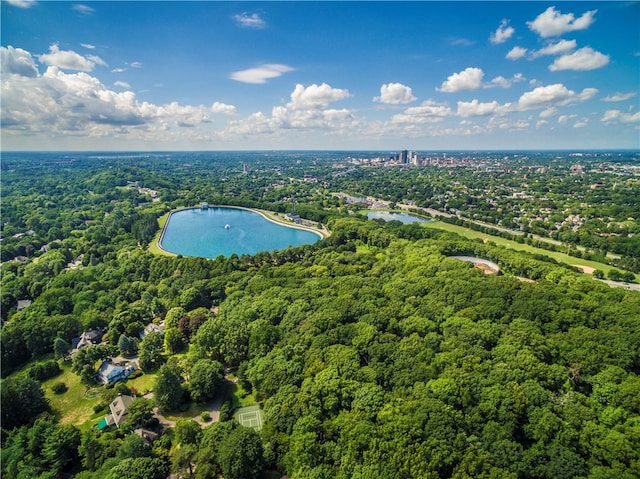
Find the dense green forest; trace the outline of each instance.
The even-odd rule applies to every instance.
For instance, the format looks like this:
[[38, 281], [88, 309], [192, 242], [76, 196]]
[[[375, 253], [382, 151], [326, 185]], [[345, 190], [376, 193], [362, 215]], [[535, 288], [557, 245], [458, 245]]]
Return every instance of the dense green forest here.
[[[292, 478], [640, 478], [640, 293], [611, 287], [545, 256], [518, 252], [421, 225], [367, 220], [347, 213], [349, 208], [317, 186], [288, 179], [322, 166], [278, 158], [277, 167], [267, 161], [268, 175], [246, 175], [236, 163], [219, 164], [208, 187], [200, 180], [175, 188], [172, 183], [193, 173], [184, 159], [168, 178], [161, 160], [155, 170], [145, 164], [82, 162], [77, 169], [32, 163], [3, 177], [3, 214], [10, 248], [23, 248], [28, 260], [2, 264], [2, 477], [54, 478], [72, 474], [79, 478], [164, 478], [171, 472], [183, 477], [236, 479], [288, 476]], [[205, 200], [289, 210], [295, 190], [298, 211], [327, 224], [332, 236], [312, 245], [248, 256], [208, 259], [152, 255], [145, 247], [157, 229], [156, 219], [169, 209]], [[134, 394], [132, 378], [113, 387], [96, 388], [93, 377], [101, 358], [138, 355], [142, 378], [153, 378], [154, 399], [136, 398], [120, 428], [99, 432], [95, 420], [79, 420], [52, 401], [91, 388], [101, 390], [92, 403], [97, 414], [119, 394]], [[151, 410], [155, 405], [165, 414], [186, 410], [194, 403], [206, 403], [222, 394], [225, 376], [237, 378], [237, 384], [261, 406], [265, 422], [259, 431], [237, 424], [229, 401], [222, 404], [219, 421], [200, 424], [189, 418], [180, 419], [151, 445], [131, 431], [140, 426], [160, 431]], [[98, 327], [107, 329], [103, 344], [86, 346], [69, 359], [71, 339]], [[499, 263], [503, 275], [488, 275], [451, 255], [476, 255]], [[146, 325], [165, 321], [164, 337], [153, 333], [138, 339]], [[264, 188], [283, 170], [290, 173], [280, 189]], [[152, 201], [137, 189], [142, 186], [156, 190], [161, 201]], [[78, 385], [59, 384], [63, 373], [79, 377]], [[18, 299], [30, 299], [33, 303], [17, 312]], [[12, 238], [22, 228], [32, 229], [35, 234]], [[78, 268], [67, 264], [82, 255]], [[43, 172], [28, 182], [29, 171]]]

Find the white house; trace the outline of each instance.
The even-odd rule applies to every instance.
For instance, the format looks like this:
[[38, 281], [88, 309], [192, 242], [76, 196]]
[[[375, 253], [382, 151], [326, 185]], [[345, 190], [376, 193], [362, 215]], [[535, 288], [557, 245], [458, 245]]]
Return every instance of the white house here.
[[133, 363], [129, 363], [123, 366], [114, 364], [108, 360], [104, 360], [97, 373], [97, 377], [100, 382], [104, 384], [112, 384], [125, 379], [135, 371], [138, 367]]

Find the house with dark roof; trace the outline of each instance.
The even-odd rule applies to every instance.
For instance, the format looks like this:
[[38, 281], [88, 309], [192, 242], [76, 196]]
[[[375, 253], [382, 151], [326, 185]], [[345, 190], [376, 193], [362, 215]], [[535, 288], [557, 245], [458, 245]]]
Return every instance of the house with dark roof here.
[[92, 331], [84, 332], [78, 337], [72, 339], [72, 351], [74, 352], [86, 346], [100, 343], [104, 334], [104, 330], [94, 330]]

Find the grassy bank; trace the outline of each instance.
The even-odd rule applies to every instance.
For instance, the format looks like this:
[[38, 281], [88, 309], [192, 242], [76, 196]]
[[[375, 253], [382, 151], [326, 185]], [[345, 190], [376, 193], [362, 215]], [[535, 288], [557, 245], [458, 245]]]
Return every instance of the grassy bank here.
[[170, 213], [166, 213], [158, 219], [159, 229], [153, 239], [149, 244], [147, 250], [153, 254], [157, 255], [172, 256], [176, 256], [171, 253], [165, 251], [159, 247], [159, 242], [165, 225], [168, 219]]
[[[491, 235], [460, 226], [440, 221], [434, 221], [424, 224], [425, 227], [434, 228], [456, 233], [462, 236], [473, 239], [480, 239], [484, 241], [492, 242], [499, 246], [519, 251], [523, 251], [535, 254], [545, 255], [565, 264], [581, 266], [601, 270], [606, 274], [611, 270], [616, 268], [609, 265], [594, 261], [586, 260], [582, 258], [577, 258], [561, 252], [551, 251], [500, 237]], [[635, 274], [636, 281], [640, 280], [639, 275]]]

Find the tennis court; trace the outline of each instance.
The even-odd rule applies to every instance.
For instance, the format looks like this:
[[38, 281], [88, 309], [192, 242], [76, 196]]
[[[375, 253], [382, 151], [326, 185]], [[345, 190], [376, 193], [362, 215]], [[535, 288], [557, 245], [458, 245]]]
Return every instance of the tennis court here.
[[256, 405], [238, 409], [234, 416], [237, 421], [242, 425], [246, 427], [252, 428], [257, 431], [261, 430], [263, 423], [263, 417], [262, 412], [259, 405]]

